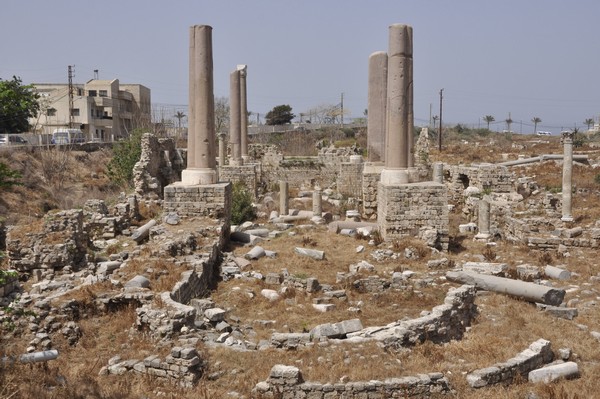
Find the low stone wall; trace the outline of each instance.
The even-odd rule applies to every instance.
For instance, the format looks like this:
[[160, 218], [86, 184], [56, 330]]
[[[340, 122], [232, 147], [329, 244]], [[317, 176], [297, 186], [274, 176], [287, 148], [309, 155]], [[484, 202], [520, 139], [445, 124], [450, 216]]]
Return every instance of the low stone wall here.
[[[182, 216], [204, 216], [229, 221], [231, 216], [232, 186], [230, 182], [207, 185], [200, 185], [190, 186], [179, 183], [172, 184], [164, 188], [164, 195], [163, 208], [165, 212], [176, 212]], [[229, 223], [222, 228], [229, 229]]]
[[193, 265], [193, 270], [184, 271], [180, 280], [171, 291], [170, 295], [172, 299], [184, 304], [188, 304], [191, 299], [201, 297], [206, 297], [215, 286], [219, 277], [219, 266], [218, 262], [219, 254], [219, 245], [215, 243], [211, 248], [211, 252], [205, 254], [204, 258]]
[[[466, 329], [477, 315], [477, 308], [474, 303], [476, 290], [473, 286], [465, 285], [458, 288], [454, 288], [449, 291], [445, 299], [444, 304], [434, 307], [430, 314], [415, 319], [391, 323], [385, 326], [368, 327], [357, 331], [346, 334], [345, 339], [368, 340], [374, 340], [381, 341], [386, 349], [395, 350], [421, 343], [427, 340], [437, 343], [442, 343], [454, 340], [461, 339]], [[315, 337], [310, 333], [274, 333], [271, 337], [271, 345], [276, 348], [295, 349], [310, 344]]]
[[448, 249], [449, 235], [449, 221], [447, 201], [447, 190], [445, 185], [432, 182], [396, 185], [387, 185], [380, 182], [378, 186], [378, 223], [380, 232], [385, 240], [390, 240], [408, 236], [415, 236], [423, 240], [430, 246], [444, 250]]
[[228, 165], [228, 166], [219, 167], [219, 182], [228, 181], [234, 183], [241, 182], [252, 195], [255, 199], [257, 197], [258, 177], [256, 171], [256, 165], [252, 164], [247, 165], [235, 166]]
[[476, 292], [475, 287], [467, 285], [449, 290], [444, 303], [433, 308], [430, 314], [415, 319], [393, 323], [379, 327], [368, 327], [357, 333], [348, 334], [348, 338], [359, 337], [381, 341], [387, 349], [393, 350], [423, 342], [427, 340], [437, 343], [441, 343], [461, 339], [466, 329], [477, 315], [477, 308], [474, 303]]
[[266, 381], [259, 382], [252, 391], [252, 397], [259, 398], [314, 399], [342, 398], [355, 399], [386, 398], [404, 397], [421, 398], [450, 394], [451, 390], [447, 380], [442, 373], [431, 373], [408, 377], [392, 378], [381, 381], [375, 380], [359, 382], [333, 383], [304, 382], [301, 371], [297, 367], [282, 365], [275, 365], [271, 370], [269, 377]]
[[498, 363], [490, 367], [479, 369], [467, 374], [467, 381], [471, 387], [478, 388], [493, 384], [504, 382], [511, 382], [517, 375], [521, 375], [526, 381], [528, 373], [532, 370], [539, 368], [553, 360], [553, 355], [550, 342], [544, 339], [540, 339], [530, 345], [529, 348], [520, 353], [515, 357], [503, 363]]
[[163, 360], [158, 356], [155, 355], [147, 357], [142, 361], [136, 359], [123, 361], [118, 356], [109, 360], [109, 365], [101, 370], [100, 374], [105, 374], [122, 375], [128, 372], [132, 372], [158, 378], [176, 381], [181, 386], [189, 388], [193, 386], [201, 377], [206, 367], [205, 362], [200, 359], [195, 348], [189, 348], [173, 347], [169, 355]]

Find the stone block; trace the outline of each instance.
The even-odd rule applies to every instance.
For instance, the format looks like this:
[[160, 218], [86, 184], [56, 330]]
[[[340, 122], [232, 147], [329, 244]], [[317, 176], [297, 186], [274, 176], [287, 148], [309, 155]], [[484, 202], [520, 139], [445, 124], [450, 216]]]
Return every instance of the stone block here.
[[528, 381], [534, 383], [549, 383], [560, 378], [570, 379], [579, 377], [579, 371], [577, 363], [573, 362], [566, 362], [564, 363], [557, 364], [530, 371], [528, 375]]
[[218, 308], [213, 308], [205, 310], [204, 315], [209, 321], [214, 323], [219, 322], [224, 320], [226, 312], [225, 310]]

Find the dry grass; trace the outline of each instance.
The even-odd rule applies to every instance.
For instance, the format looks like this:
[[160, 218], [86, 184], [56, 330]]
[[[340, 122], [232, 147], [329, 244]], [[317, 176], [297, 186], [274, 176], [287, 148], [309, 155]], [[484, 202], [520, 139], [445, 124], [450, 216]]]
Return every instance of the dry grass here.
[[[167, 383], [135, 375], [100, 377], [97, 372], [117, 353], [124, 359], [141, 359], [150, 354], [166, 355], [169, 349], [149, 340], [142, 334], [130, 331], [136, 318], [132, 308], [121, 309], [114, 313], [101, 315], [88, 312], [78, 321], [83, 334], [77, 346], [71, 347], [59, 337], [53, 342], [60, 353], [59, 359], [44, 366], [18, 366], [0, 371], [0, 399], [13, 398], [224, 398], [233, 390], [247, 396], [256, 383], [266, 379], [272, 366], [276, 364], [295, 365], [301, 369], [306, 380], [335, 383], [345, 376], [353, 382], [441, 371], [449, 378], [457, 398], [523, 398], [533, 391], [541, 398], [597, 398], [596, 374], [600, 373], [600, 352], [597, 340], [588, 333], [600, 324], [600, 309], [590, 304], [597, 300], [600, 284], [589, 279], [600, 272], [595, 251], [583, 248], [570, 248], [571, 256], [566, 258], [556, 253], [532, 250], [523, 245], [500, 241], [493, 249], [458, 233], [458, 224], [466, 222], [457, 210], [450, 218], [451, 251], [443, 255], [456, 264], [484, 258], [508, 264], [512, 271], [519, 263], [563, 265], [575, 274], [567, 283], [554, 282], [558, 286], [575, 285], [581, 288], [568, 293], [565, 300], [577, 299], [591, 305], [580, 308], [580, 315], [573, 321], [554, 318], [519, 300], [497, 294], [479, 295], [476, 300], [481, 314], [462, 340], [439, 345], [427, 342], [414, 348], [410, 352], [387, 353], [377, 343], [320, 345], [288, 352], [274, 350], [239, 352], [221, 348], [211, 349], [199, 343], [197, 349], [208, 362], [209, 370], [198, 386], [190, 390], [184, 390]], [[218, 306], [228, 310], [228, 317], [237, 316], [254, 330], [251, 340], [268, 339], [273, 332], [303, 332], [323, 323], [359, 318], [364, 326], [381, 325], [407, 317], [412, 318], [442, 302], [447, 290], [453, 285], [437, 279], [437, 285], [416, 290], [390, 291], [379, 294], [359, 293], [346, 283], [336, 283], [336, 272], [347, 272], [349, 265], [364, 260], [374, 265], [376, 275], [388, 279], [395, 270], [412, 270], [423, 276], [430, 272], [425, 263], [433, 257], [420, 242], [410, 239], [380, 244], [378, 248], [389, 248], [402, 255], [396, 260], [376, 261], [370, 257], [371, 247], [353, 238], [330, 233], [322, 229], [305, 230], [297, 228], [293, 236], [287, 235], [260, 243], [262, 247], [278, 252], [277, 259], [263, 258], [252, 263], [252, 269], [263, 273], [287, 271], [296, 277], [317, 277], [321, 284], [330, 284], [335, 289], [346, 289], [347, 301], [334, 300], [336, 311], [323, 314], [312, 310], [313, 300], [321, 295], [292, 290], [278, 301], [270, 302], [259, 294], [263, 288], [273, 288], [260, 281], [239, 279], [221, 283], [211, 296]], [[506, 361], [525, 349], [538, 338], [550, 339], [553, 349], [571, 348], [582, 372], [582, 379], [535, 386], [521, 380], [509, 386], [498, 386], [476, 390], [470, 388], [465, 381], [465, 374], [475, 369]], [[533, 143], [529, 137], [494, 135], [495, 145], [482, 144], [478, 147], [457, 144], [432, 157], [445, 157], [454, 164], [459, 156], [465, 161], [498, 161], [504, 151], [515, 159], [518, 153], [533, 155], [556, 152], [558, 144], [553, 137], [550, 143]], [[117, 271], [115, 276], [124, 281], [139, 273], [149, 277], [153, 291], [171, 290], [185, 268], [169, 260], [152, 257], [153, 249], [148, 246], [141, 258], [130, 261], [127, 268]], [[578, 223], [591, 224], [600, 217], [595, 173], [592, 169], [575, 167], [574, 176], [578, 189], [585, 189], [574, 196], [574, 211]], [[550, 162], [520, 169], [519, 175], [533, 176], [542, 187], [560, 187], [560, 166]], [[85, 305], [113, 287], [105, 282], [73, 293], [70, 297]], [[293, 253], [296, 246], [325, 250], [326, 260], [318, 261]], [[19, 353], [27, 346], [27, 337], [1, 341], [4, 351]], [[403, 251], [411, 247], [420, 259], [404, 259]], [[362, 301], [361, 313], [351, 313], [346, 309]], [[235, 255], [243, 256], [249, 247], [231, 247]], [[356, 254], [357, 245], [366, 245], [366, 252]], [[259, 320], [275, 320], [273, 326], [264, 326]], [[514, 142], [525, 147], [521, 149], [511, 148]], [[577, 325], [588, 325], [588, 332]]]

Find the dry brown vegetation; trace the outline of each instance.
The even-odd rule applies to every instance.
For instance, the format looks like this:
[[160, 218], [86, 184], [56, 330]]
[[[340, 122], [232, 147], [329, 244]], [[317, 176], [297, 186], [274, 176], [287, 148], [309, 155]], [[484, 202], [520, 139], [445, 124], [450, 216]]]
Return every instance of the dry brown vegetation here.
[[[79, 321], [83, 338], [73, 347], [58, 339], [53, 344], [61, 352], [58, 359], [41, 366], [12, 365], [0, 371], [0, 398], [225, 398], [229, 392], [236, 391], [247, 396], [256, 383], [266, 379], [272, 366], [281, 363], [300, 367], [306, 380], [335, 383], [345, 376], [351, 381], [379, 379], [439, 371], [448, 376], [457, 398], [523, 398], [533, 391], [541, 398], [591, 398], [597, 396], [596, 376], [600, 371], [600, 343], [589, 334], [600, 324], [600, 308], [586, 305], [574, 321], [555, 318], [537, 310], [534, 305], [502, 295], [489, 293], [478, 296], [479, 317], [462, 340], [439, 345], [427, 342], [408, 351], [399, 353], [386, 352], [377, 343], [316, 345], [310, 348], [286, 352], [275, 350], [239, 352], [221, 348], [211, 349], [199, 343], [198, 350], [208, 362], [208, 370], [197, 387], [187, 390], [156, 380], [135, 375], [100, 377], [98, 371], [116, 354], [126, 359], [140, 359], [151, 354], [167, 355], [169, 347], [158, 344], [132, 328], [135, 320], [134, 308], [124, 308], [108, 314], [91, 314]], [[337, 272], [347, 272], [349, 265], [364, 260], [374, 265], [379, 276], [388, 278], [394, 271], [411, 270], [423, 275], [427, 274], [426, 260], [436, 258], [419, 240], [405, 239], [378, 245], [402, 254], [409, 247], [420, 258], [376, 261], [370, 255], [373, 249], [365, 241], [330, 233], [321, 228], [307, 230], [295, 228], [295, 235], [284, 235], [262, 243], [264, 248], [277, 252], [277, 259], [264, 258], [252, 263], [252, 270], [263, 273], [287, 271], [298, 278], [317, 277], [321, 283], [347, 290], [347, 302], [338, 302], [334, 312], [318, 313], [310, 307], [315, 295], [293, 289], [277, 302], [270, 302], [260, 295], [260, 289], [269, 288], [263, 281], [237, 279], [221, 283], [211, 296], [216, 304], [254, 328], [254, 340], [268, 339], [273, 332], [303, 332], [319, 324], [359, 317], [364, 326], [383, 325], [406, 317], [412, 318], [442, 302], [451, 284], [437, 277], [435, 284], [416, 290], [367, 294], [356, 291], [350, 283], [336, 283]], [[450, 218], [451, 250], [445, 255], [453, 263], [484, 259], [508, 264], [512, 271], [519, 264], [563, 264], [575, 274], [563, 287], [583, 287], [567, 294], [566, 301], [577, 298], [583, 303], [595, 303], [600, 291], [600, 284], [589, 279], [600, 272], [594, 249], [572, 248], [570, 258], [554, 252], [532, 250], [524, 245], [501, 241], [493, 248], [458, 233], [458, 224], [466, 222], [458, 209]], [[571, 348], [582, 372], [581, 379], [534, 386], [524, 381], [476, 390], [470, 388], [464, 379], [467, 372], [512, 358], [540, 337], [551, 340], [553, 349]], [[514, 160], [519, 153], [534, 155], [559, 152], [558, 140], [552, 137], [540, 143], [530, 136], [489, 135], [477, 147], [450, 141], [441, 154], [432, 151], [431, 160], [444, 160], [452, 163], [498, 162], [505, 151]], [[578, 192], [574, 197], [574, 215], [579, 223], [591, 224], [600, 218], [597, 173], [592, 168], [575, 166], [573, 174]], [[123, 280], [151, 269], [150, 279], [153, 290], [170, 290], [184, 268], [164, 259], [154, 258], [150, 249], [120, 272]], [[560, 188], [561, 167], [553, 161], [515, 169], [520, 176], [531, 176], [543, 188]], [[113, 287], [105, 283], [80, 290], [70, 298], [86, 304]], [[27, 345], [25, 340], [1, 338], [3, 353], [20, 354]], [[294, 254], [295, 246], [324, 250], [327, 256], [322, 262]], [[250, 248], [232, 245], [231, 252], [242, 257]], [[349, 312], [348, 307], [363, 301], [360, 314]], [[120, 243], [104, 252], [117, 253], [124, 249]], [[260, 324], [259, 320], [274, 320], [272, 325]], [[358, 245], [365, 245], [365, 252], [355, 252]], [[525, 149], [513, 148], [513, 143], [524, 145]], [[11, 195], [23, 195], [18, 187]], [[15, 200], [2, 198], [0, 205]], [[443, 277], [443, 271], [430, 276]], [[294, 140], [290, 146], [301, 146]]]

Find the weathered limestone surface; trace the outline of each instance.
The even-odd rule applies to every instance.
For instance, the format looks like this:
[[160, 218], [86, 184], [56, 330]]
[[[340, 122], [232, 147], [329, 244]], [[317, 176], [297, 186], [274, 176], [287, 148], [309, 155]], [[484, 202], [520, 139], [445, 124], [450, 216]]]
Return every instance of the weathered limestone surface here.
[[515, 357], [503, 363], [498, 363], [487, 368], [479, 369], [467, 374], [467, 381], [472, 388], [480, 388], [489, 385], [507, 381], [511, 381], [518, 375], [525, 377], [531, 371], [540, 367], [545, 364], [550, 362], [553, 358], [550, 341], [540, 339], [530, 345], [529, 348], [520, 353]]
[[231, 183], [222, 183], [207, 185], [202, 185], [190, 186], [179, 183], [175, 183], [164, 188], [164, 197], [163, 208], [165, 212], [177, 212], [179, 215], [186, 216], [200, 215], [215, 218], [229, 219], [231, 210]]
[[143, 196], [153, 195], [157, 197], [162, 197], [164, 187], [176, 181], [180, 180], [182, 170], [184, 165], [184, 161], [176, 148], [174, 140], [170, 138], [157, 138], [154, 134], [146, 133], [142, 135], [141, 144], [141, 153], [140, 158], [133, 168], [133, 178], [136, 194]]
[[198, 354], [195, 348], [172, 347], [170, 354], [164, 360], [155, 355], [149, 356], [142, 360], [135, 359], [123, 361], [118, 356], [109, 360], [109, 364], [100, 372], [109, 374], [122, 375], [128, 372], [133, 372], [149, 376], [152, 378], [158, 378], [176, 381], [180, 386], [187, 387], [192, 387], [201, 377], [206, 367], [206, 363], [200, 359]]
[[368, 95], [367, 136], [367, 153], [369, 162], [381, 162], [385, 161], [385, 145], [387, 86], [387, 66], [388, 60], [387, 53], [380, 51], [371, 54], [369, 58]]
[[182, 173], [182, 183], [186, 185], [198, 185], [213, 184], [217, 182], [216, 169], [215, 136], [214, 109], [212, 39], [212, 27], [205, 25], [195, 25], [190, 28], [189, 59], [189, 104], [188, 127], [188, 152], [187, 167]]
[[564, 148], [563, 170], [562, 183], [562, 221], [569, 222], [573, 221], [572, 210], [572, 176], [573, 154], [573, 139], [574, 133], [570, 131], [562, 132], [562, 140]]
[[337, 183], [337, 189], [339, 193], [350, 197], [361, 198], [363, 185], [362, 182], [364, 163], [347, 162], [349, 163], [341, 163], [340, 168], [339, 177]]
[[570, 379], [579, 377], [579, 369], [577, 363], [571, 361], [571, 362], [560, 363], [533, 370], [528, 375], [528, 381], [535, 383], [543, 382], [544, 383], [549, 383], [560, 378]]
[[362, 182], [362, 200], [363, 198], [362, 207], [363, 205], [362, 214], [365, 219], [375, 219], [377, 216], [377, 197], [378, 185], [381, 179], [381, 172], [383, 169], [383, 164], [366, 163], [363, 169]]
[[449, 222], [446, 185], [429, 182], [399, 185], [388, 185], [380, 182], [378, 186], [378, 224], [382, 235], [385, 240], [415, 235], [425, 240], [428, 245], [444, 250], [448, 249], [449, 235]]
[[329, 383], [305, 382], [299, 369], [293, 366], [275, 365], [271, 370], [269, 377], [266, 381], [259, 382], [252, 391], [253, 397], [280, 397], [290, 399], [313, 398], [313, 399], [342, 398], [356, 399], [363, 398], [393, 398], [397, 397], [426, 398], [436, 395], [450, 394], [450, 387], [447, 379], [440, 373], [420, 374], [416, 376], [392, 378], [381, 381], [375, 380], [358, 382], [338, 383], [333, 384]]

